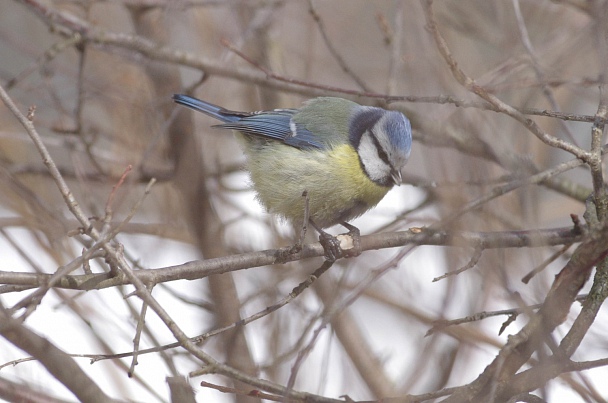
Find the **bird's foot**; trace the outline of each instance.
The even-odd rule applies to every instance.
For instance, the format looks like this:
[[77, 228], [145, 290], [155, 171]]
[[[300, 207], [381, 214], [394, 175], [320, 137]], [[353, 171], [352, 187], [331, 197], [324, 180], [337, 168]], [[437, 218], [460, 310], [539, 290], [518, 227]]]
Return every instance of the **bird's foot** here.
[[341, 243], [338, 238], [331, 235], [324, 231], [319, 230], [319, 240], [324, 250], [324, 256], [326, 261], [334, 262], [335, 261], [343, 256], [343, 251], [341, 247]]
[[324, 250], [324, 256], [326, 261], [332, 263], [343, 256], [343, 253], [340, 240], [336, 237], [327, 233], [311, 219], [308, 220], [310, 224], [319, 234], [319, 240]]
[[360, 232], [358, 228], [346, 222], [341, 222], [342, 225], [350, 231], [348, 233], [335, 236], [333, 236], [324, 231], [313, 222], [315, 221], [309, 220], [310, 224], [316, 229], [319, 234], [319, 240], [324, 249], [325, 260], [333, 262], [340, 258], [347, 257], [355, 257], [361, 254]]
[[307, 231], [309, 220], [309, 202], [308, 191], [305, 190], [302, 194], [303, 199], [304, 197], [305, 209], [305, 215], [297, 242], [285, 253], [289, 256], [295, 255], [301, 252], [303, 248], [303, 245]]

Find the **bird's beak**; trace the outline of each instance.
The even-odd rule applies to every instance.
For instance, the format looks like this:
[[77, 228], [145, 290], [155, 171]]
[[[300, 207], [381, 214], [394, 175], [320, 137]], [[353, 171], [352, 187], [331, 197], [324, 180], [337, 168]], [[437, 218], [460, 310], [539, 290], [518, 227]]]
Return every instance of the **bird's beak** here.
[[391, 174], [394, 184], [398, 186], [402, 184], [402, 178], [401, 171], [399, 170], [393, 170], [392, 174]]

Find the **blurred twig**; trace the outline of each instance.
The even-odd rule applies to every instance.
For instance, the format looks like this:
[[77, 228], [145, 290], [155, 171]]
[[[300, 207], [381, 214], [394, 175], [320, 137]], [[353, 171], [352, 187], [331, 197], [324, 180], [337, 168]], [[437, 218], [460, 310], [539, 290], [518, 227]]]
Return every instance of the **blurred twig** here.
[[348, 65], [340, 53], [333, 44], [327, 34], [323, 20], [317, 11], [314, 4], [314, 0], [308, 0], [309, 13], [315, 22], [327, 48], [343, 71], [346, 74], [353, 79], [362, 90], [366, 92], [371, 92], [369, 88], [365, 83]]
[[446, 43], [437, 26], [432, 7], [433, 0], [421, 0], [425, 11], [427, 27], [435, 39], [436, 46], [449, 67], [455, 79], [464, 87], [468, 90], [474, 93], [495, 107], [497, 111], [505, 114], [515, 119], [524, 125], [533, 134], [544, 143], [552, 147], [559, 148], [572, 154], [583, 161], [588, 161], [590, 157], [588, 153], [576, 146], [555, 137], [542, 130], [536, 123], [511, 106], [505, 103], [495, 96], [489, 93], [461, 70], [457, 62], [453, 57]]
[[[385, 94], [364, 92], [310, 82], [303, 80], [291, 78], [276, 74], [258, 65], [256, 69], [250, 69], [221, 64], [207, 58], [171, 48], [160, 46], [145, 38], [134, 35], [117, 34], [92, 25], [67, 12], [52, 8], [37, 0], [17, 0], [32, 8], [46, 24], [57, 24], [58, 31], [68, 36], [76, 32], [81, 34], [85, 40], [97, 45], [104, 45], [121, 48], [125, 48], [154, 60], [175, 63], [196, 69], [210, 75], [234, 79], [252, 84], [264, 85], [274, 89], [304, 95], [311, 97], [325, 95], [338, 94], [362, 98], [380, 99], [388, 103], [401, 102], [429, 103], [438, 104], [451, 104], [458, 107], [495, 111], [502, 111], [499, 107], [491, 103], [464, 100], [451, 95], [427, 96], [390, 96]], [[527, 114], [551, 117], [560, 119], [587, 122], [594, 122], [595, 116], [567, 113], [534, 108], [514, 109], [522, 114]]]

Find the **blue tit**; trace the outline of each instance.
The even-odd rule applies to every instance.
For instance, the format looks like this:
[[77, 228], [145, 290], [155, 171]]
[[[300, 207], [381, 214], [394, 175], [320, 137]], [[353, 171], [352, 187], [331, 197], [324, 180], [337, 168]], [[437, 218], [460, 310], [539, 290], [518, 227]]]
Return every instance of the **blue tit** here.
[[401, 171], [410, 156], [412, 141], [411, 124], [402, 113], [375, 107], [363, 106], [345, 99], [332, 97], [322, 97], [309, 100], [299, 109], [281, 109], [253, 112], [238, 112], [229, 110], [189, 96], [175, 94], [173, 98], [175, 102], [201, 112], [223, 122], [212, 127], [234, 130], [245, 153], [251, 180], [259, 202], [270, 212], [290, 221], [296, 225], [302, 225], [305, 215], [305, 200], [302, 193], [307, 192], [310, 223], [323, 235], [323, 229], [340, 223], [352, 231], [357, 229], [346, 223], [376, 206], [392, 187], [402, 183]]

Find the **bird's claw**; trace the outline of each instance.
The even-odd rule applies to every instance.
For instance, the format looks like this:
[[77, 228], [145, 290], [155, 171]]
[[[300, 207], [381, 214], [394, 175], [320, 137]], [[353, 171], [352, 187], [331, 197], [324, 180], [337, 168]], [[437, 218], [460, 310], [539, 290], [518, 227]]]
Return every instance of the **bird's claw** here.
[[[341, 222], [342, 225], [350, 231], [348, 233], [339, 235], [336, 237], [331, 235], [324, 231], [311, 220], [309, 220], [310, 224], [316, 229], [319, 234], [319, 240], [324, 250], [324, 254], [326, 261], [333, 262], [342, 257], [355, 257], [361, 255], [360, 232], [358, 228], [346, 222]], [[349, 239], [344, 239], [348, 237]]]
[[335, 237], [325, 232], [319, 232], [319, 240], [324, 250], [324, 254], [325, 260], [333, 262], [342, 257], [343, 255], [343, 251], [340, 245], [340, 241]]

